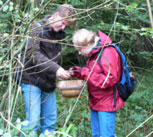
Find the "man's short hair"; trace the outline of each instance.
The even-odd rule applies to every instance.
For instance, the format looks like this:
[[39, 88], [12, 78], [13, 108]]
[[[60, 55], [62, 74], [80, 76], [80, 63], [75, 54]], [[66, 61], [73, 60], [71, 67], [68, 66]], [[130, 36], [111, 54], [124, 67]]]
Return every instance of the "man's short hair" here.
[[76, 21], [76, 14], [75, 16], [76, 12], [76, 11], [72, 5], [68, 4], [64, 4], [62, 5], [58, 5], [60, 6], [56, 9], [56, 13], [57, 11], [61, 17], [67, 17], [67, 19], [65, 20], [67, 20], [72, 24], [74, 24]]

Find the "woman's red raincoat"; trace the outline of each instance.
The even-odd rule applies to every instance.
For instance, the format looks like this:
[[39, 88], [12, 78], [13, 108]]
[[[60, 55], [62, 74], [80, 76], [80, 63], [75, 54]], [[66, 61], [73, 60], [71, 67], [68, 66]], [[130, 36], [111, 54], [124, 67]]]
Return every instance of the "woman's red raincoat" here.
[[124, 104], [123, 100], [120, 97], [116, 88], [116, 106], [114, 106], [114, 92], [113, 88], [120, 79], [121, 75], [121, 66], [120, 57], [116, 49], [110, 46], [104, 49], [104, 50], [101, 57], [100, 62], [101, 65], [98, 64], [97, 59], [98, 54], [102, 48], [102, 46], [107, 45], [112, 43], [111, 39], [106, 35], [103, 33], [99, 31], [98, 36], [100, 37], [101, 43], [101, 48], [96, 48], [91, 51], [85, 67], [81, 67], [77, 66], [74, 68], [81, 71], [79, 72], [75, 72], [73, 76], [71, 77], [76, 78], [78, 78], [83, 80], [87, 80], [88, 78], [87, 84], [89, 95], [90, 109], [97, 111], [112, 112], [117, 110], [123, 106]]

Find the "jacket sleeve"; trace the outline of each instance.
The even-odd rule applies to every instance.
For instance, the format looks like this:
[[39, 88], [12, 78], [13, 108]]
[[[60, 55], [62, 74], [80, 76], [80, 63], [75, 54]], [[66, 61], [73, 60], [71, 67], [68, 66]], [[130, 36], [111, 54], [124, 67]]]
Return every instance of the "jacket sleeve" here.
[[[121, 74], [121, 70], [120, 59], [119, 55], [116, 50], [112, 47], [108, 47], [110, 48], [107, 48], [103, 51], [101, 59], [101, 65], [102, 71], [101, 73], [97, 72], [99, 73], [93, 71], [87, 67], [82, 68], [80, 74], [79, 73], [78, 78], [85, 80], [89, 79], [88, 80], [88, 84], [89, 83], [95, 86], [103, 89], [108, 88], [113, 86], [119, 81]], [[99, 65], [98, 63], [97, 65]], [[90, 78], [89, 76], [90, 74]]]
[[34, 30], [32, 33], [32, 38], [29, 38], [28, 41], [27, 49], [26, 54], [31, 61], [32, 59], [33, 65], [36, 65], [37, 69], [40, 70], [45, 71], [47, 68], [47, 71], [52, 73], [56, 73], [57, 69], [60, 67], [57, 63], [52, 60], [54, 59], [49, 59], [48, 57], [43, 54], [42, 53], [40, 48], [40, 44], [41, 40], [40, 41], [41, 35], [41, 29], [36, 29], [38, 30]]

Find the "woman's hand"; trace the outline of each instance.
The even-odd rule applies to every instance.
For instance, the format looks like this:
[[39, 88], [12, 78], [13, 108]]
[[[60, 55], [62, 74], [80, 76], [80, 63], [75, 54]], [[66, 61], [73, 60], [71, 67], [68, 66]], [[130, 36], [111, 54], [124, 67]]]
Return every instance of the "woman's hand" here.
[[69, 71], [70, 75], [73, 76], [78, 74], [79, 72], [80, 74], [81, 68], [78, 66], [74, 66], [70, 68]]
[[70, 69], [69, 67], [69, 71], [70, 75], [74, 75], [74, 70], [72, 66]]

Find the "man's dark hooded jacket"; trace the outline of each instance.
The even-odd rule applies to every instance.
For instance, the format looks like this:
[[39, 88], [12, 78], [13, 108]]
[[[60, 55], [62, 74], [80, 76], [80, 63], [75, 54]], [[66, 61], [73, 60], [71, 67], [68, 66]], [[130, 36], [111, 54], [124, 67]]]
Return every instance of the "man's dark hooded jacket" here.
[[[48, 18], [52, 16], [50, 16], [49, 15], [45, 17], [43, 21], [37, 22], [32, 25], [32, 32], [30, 36], [31, 38], [28, 39], [28, 42], [24, 52], [25, 56], [24, 65], [24, 69], [22, 77], [22, 82], [28, 84], [34, 85], [38, 87], [42, 90], [46, 92], [48, 92], [54, 90], [56, 86], [56, 72], [59, 67], [61, 67], [56, 63], [58, 62], [60, 58], [61, 46], [59, 43], [59, 41], [65, 38], [65, 32], [62, 31], [58, 32], [53, 31], [49, 26], [50, 25], [46, 25]], [[51, 40], [58, 40], [55, 42], [51, 42]], [[45, 41], [48, 40], [50, 41]], [[42, 28], [43, 26], [43, 30]]]

